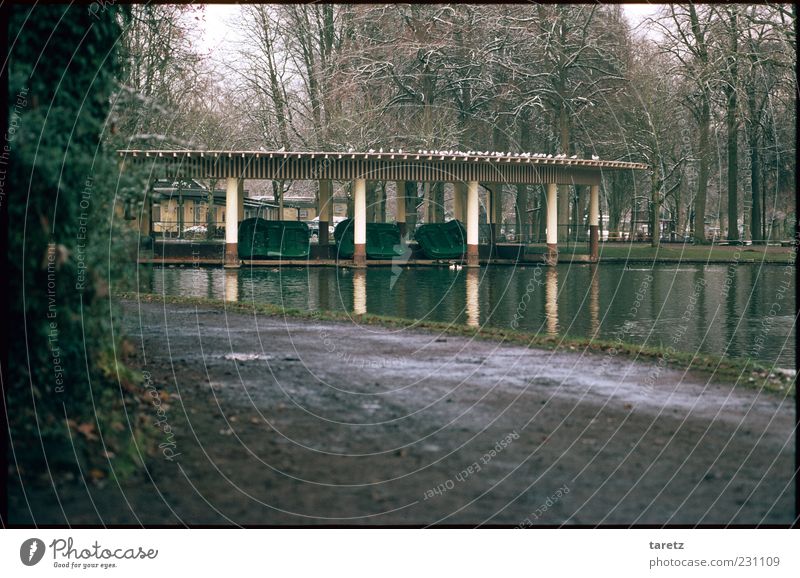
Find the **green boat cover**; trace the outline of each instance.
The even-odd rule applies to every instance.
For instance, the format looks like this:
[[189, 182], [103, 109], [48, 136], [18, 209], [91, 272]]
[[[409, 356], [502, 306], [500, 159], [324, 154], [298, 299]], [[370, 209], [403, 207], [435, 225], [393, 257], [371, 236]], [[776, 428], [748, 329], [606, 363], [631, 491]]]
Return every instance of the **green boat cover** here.
[[416, 231], [415, 238], [426, 256], [431, 259], [452, 259], [461, 258], [466, 251], [466, 231], [462, 223], [457, 220], [452, 220], [445, 223], [431, 223], [420, 226]]
[[277, 220], [267, 220], [260, 218], [244, 219], [239, 225], [238, 234], [238, 250], [239, 258], [244, 259], [275, 258], [274, 257], [291, 259], [308, 257], [310, 250], [309, 240], [310, 232], [307, 223], [299, 221]]
[[[371, 259], [390, 259], [403, 255], [405, 248], [401, 238], [399, 227], [392, 223], [366, 223], [366, 249], [367, 257]], [[345, 219], [334, 228], [334, 237], [336, 241], [339, 258], [348, 259], [352, 258], [354, 253], [354, 232], [352, 219]]]

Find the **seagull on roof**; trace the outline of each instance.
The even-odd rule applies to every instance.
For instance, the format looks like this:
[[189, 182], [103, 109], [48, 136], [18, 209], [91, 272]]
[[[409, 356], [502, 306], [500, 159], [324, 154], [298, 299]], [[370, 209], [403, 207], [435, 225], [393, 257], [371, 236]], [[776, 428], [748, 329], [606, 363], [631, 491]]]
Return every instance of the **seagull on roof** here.
[[599, 160], [600, 157], [596, 155], [593, 154], [592, 156], [592, 160]]

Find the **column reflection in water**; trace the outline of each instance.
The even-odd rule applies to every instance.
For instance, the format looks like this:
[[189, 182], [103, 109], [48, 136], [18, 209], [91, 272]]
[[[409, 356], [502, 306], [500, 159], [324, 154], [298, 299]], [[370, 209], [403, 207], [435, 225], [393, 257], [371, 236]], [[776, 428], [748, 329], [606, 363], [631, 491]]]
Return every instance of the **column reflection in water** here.
[[479, 280], [480, 268], [466, 268], [466, 307], [467, 325], [475, 327], [479, 327], [480, 323], [479, 288]]
[[239, 270], [235, 269], [225, 269], [224, 272], [225, 275], [224, 280], [224, 301], [238, 301], [238, 276]]
[[353, 269], [353, 310], [355, 314], [366, 314], [367, 310], [367, 296], [366, 279], [367, 271], [364, 269]]
[[557, 300], [558, 290], [558, 278], [557, 267], [546, 267], [545, 295], [545, 305], [546, 327], [548, 335], [557, 335], [558, 331], [558, 304]]
[[591, 278], [589, 306], [590, 322], [590, 333], [592, 338], [597, 337], [600, 328], [599, 315], [599, 297], [600, 293], [599, 282], [599, 273], [597, 265], [590, 265], [590, 270]]

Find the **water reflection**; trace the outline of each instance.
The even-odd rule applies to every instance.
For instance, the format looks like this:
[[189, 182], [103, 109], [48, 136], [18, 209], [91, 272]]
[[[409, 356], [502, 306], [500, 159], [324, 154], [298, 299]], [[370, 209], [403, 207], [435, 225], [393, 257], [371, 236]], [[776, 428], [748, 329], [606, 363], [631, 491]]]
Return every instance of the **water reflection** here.
[[367, 272], [363, 269], [353, 269], [353, 310], [355, 314], [367, 314]]
[[238, 270], [226, 269], [224, 271], [225, 276], [224, 281], [224, 301], [239, 301], [239, 274]]
[[558, 269], [555, 267], [547, 267], [545, 285], [545, 311], [547, 334], [553, 336], [557, 335], [558, 331]]
[[594, 264], [590, 266], [591, 282], [589, 300], [590, 328], [590, 334], [592, 337], [596, 337], [600, 328], [600, 288], [598, 266]]
[[[769, 312], [786, 277], [783, 266], [742, 265], [732, 269], [721, 265], [633, 268], [610, 264], [534, 268], [494, 267], [475, 269], [451, 270], [446, 267], [404, 268], [399, 272], [383, 266], [361, 270], [321, 267], [246, 268], [235, 270], [208, 268], [157, 268], [140, 275], [141, 291], [174, 295], [269, 303], [290, 308], [366, 313], [489, 327], [510, 327], [518, 310], [522, 313], [515, 326], [524, 331], [612, 339], [623, 326], [626, 341], [654, 346], [671, 344], [683, 351], [753, 358], [785, 368], [794, 367], [794, 286], [783, 291], [780, 310], [771, 316]], [[676, 338], [677, 326], [687, 326]]]
[[480, 327], [480, 306], [479, 297], [480, 269], [476, 268], [468, 268], [466, 271], [466, 305], [465, 309], [467, 318], [467, 325], [475, 327]]

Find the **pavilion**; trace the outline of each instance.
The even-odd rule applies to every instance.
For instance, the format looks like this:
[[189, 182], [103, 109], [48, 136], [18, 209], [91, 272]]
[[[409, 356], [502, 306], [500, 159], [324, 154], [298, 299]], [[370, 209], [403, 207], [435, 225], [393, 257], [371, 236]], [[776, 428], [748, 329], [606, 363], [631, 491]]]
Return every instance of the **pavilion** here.
[[[645, 170], [647, 164], [524, 153], [440, 151], [318, 152], [180, 150], [118, 150], [122, 170], [128, 163], [149, 166], [154, 175], [160, 167], [168, 178], [203, 178], [226, 179], [225, 267], [238, 267], [238, 229], [245, 179], [284, 180], [315, 180], [319, 182], [320, 244], [329, 244], [327, 226], [332, 220], [332, 201], [333, 181], [349, 181], [353, 183], [355, 253], [352, 260], [355, 267], [366, 267], [366, 181], [397, 181], [397, 191], [405, 191], [405, 182], [450, 182], [454, 184], [454, 216], [465, 223], [467, 234], [467, 266], [478, 266], [479, 210], [478, 183], [503, 184], [543, 184], [546, 189], [546, 219], [547, 263], [556, 264], [558, 259], [557, 238], [557, 185], [585, 185], [590, 187], [589, 214], [590, 238], [590, 260], [597, 261], [599, 237], [599, 188], [603, 172], [615, 170]], [[498, 223], [502, 187], [488, 186], [490, 193], [487, 214], [492, 225]], [[404, 205], [397, 213], [398, 224], [405, 225], [406, 213]], [[398, 210], [405, 198], [397, 193]]]

